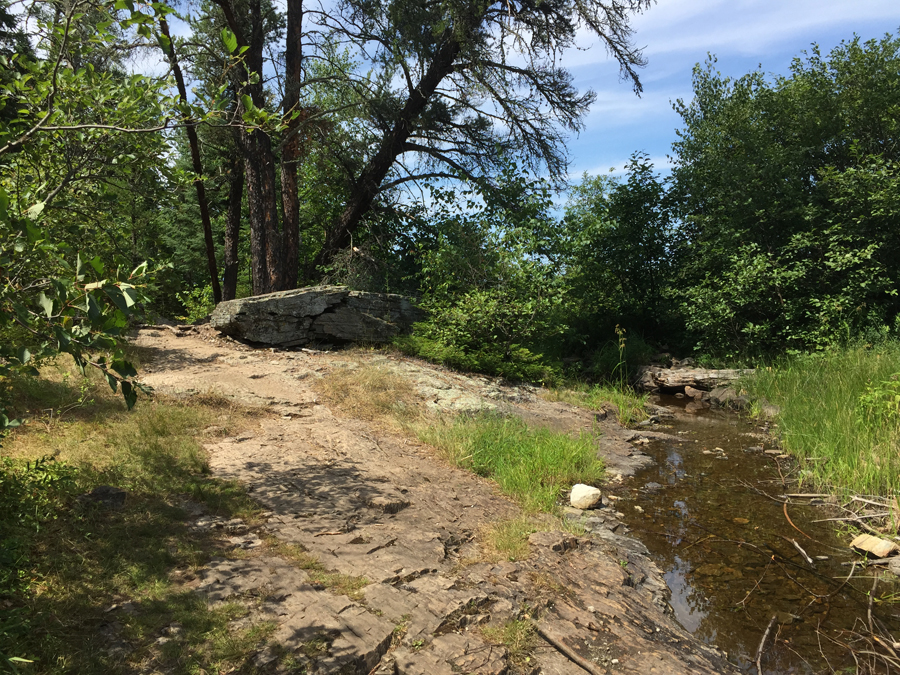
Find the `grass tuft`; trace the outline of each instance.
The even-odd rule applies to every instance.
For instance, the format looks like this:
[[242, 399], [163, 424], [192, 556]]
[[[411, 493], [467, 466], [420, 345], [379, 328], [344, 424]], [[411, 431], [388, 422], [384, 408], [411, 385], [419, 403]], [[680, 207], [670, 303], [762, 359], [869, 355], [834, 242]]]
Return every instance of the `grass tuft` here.
[[769, 401], [781, 408], [776, 419], [783, 448], [800, 459], [804, 473], [812, 482], [858, 494], [896, 494], [900, 489], [900, 402], [900, 342], [871, 347], [859, 346], [808, 356], [787, 358], [771, 367], [758, 369], [753, 377], [746, 379], [743, 385], [752, 397]]
[[357, 577], [328, 570], [316, 557], [311, 554], [302, 546], [283, 542], [273, 537], [269, 537], [266, 541], [268, 548], [278, 555], [292, 562], [298, 567], [306, 571], [312, 583], [325, 587], [333, 593], [346, 596], [355, 601], [362, 601], [364, 597], [362, 591], [370, 582], [364, 577]]
[[316, 391], [331, 404], [348, 414], [361, 419], [375, 420], [392, 425], [404, 424], [416, 418], [419, 414], [418, 397], [414, 384], [401, 374], [386, 367], [368, 365], [359, 367], [335, 369], [315, 384]]
[[504, 493], [516, 499], [529, 511], [554, 512], [559, 495], [577, 482], [594, 483], [603, 479], [605, 466], [598, 457], [593, 439], [587, 434], [576, 437], [542, 428], [532, 430], [520, 419], [485, 414], [472, 417], [460, 417], [448, 422], [437, 421], [429, 426], [418, 427], [418, 438], [435, 447], [453, 464], [494, 480]]
[[605, 384], [592, 386], [580, 385], [543, 390], [542, 395], [546, 400], [562, 402], [596, 411], [607, 409], [613, 411], [621, 425], [626, 426], [647, 418], [646, 407], [649, 395], [637, 393], [629, 387]]
[[485, 558], [492, 562], [502, 560], [507, 560], [513, 562], [527, 559], [529, 552], [528, 536], [544, 528], [539, 527], [533, 519], [526, 516], [521, 516], [516, 518], [499, 521], [486, 526], [482, 531], [480, 540], [485, 550]]
[[509, 660], [515, 673], [527, 668], [534, 650], [538, 644], [536, 629], [529, 619], [512, 619], [499, 626], [487, 626], [482, 629], [483, 636], [491, 642], [502, 644], [507, 647]]

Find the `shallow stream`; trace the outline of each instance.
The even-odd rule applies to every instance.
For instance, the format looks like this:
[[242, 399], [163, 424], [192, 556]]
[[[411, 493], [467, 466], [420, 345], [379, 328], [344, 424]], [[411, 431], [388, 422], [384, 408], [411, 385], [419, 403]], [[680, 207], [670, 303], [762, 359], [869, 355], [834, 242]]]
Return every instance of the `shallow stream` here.
[[[852, 567], [840, 564], [861, 558], [847, 548], [848, 536], [838, 537], [834, 522], [814, 522], [837, 514], [820, 500], [791, 499], [785, 510], [781, 495], [798, 490], [790, 483], [792, 462], [763, 453], [772, 447], [757, 427], [731, 413], [705, 411], [694, 416], [684, 413], [684, 401], [664, 395], [658, 403], [675, 411], [675, 418], [652, 428], [679, 438], [652, 441], [641, 448], [657, 462], [623, 483], [617, 509], [625, 514], [624, 522], [649, 549], [672, 591], [671, 603], [681, 624], [698, 638], [721, 649], [745, 673], [756, 673], [757, 650], [771, 618], [776, 617], [764, 649], [762, 672], [768, 674], [830, 672], [855, 665], [847, 645], [854, 639], [850, 632], [867, 620], [868, 598], [876, 571], [856, 569], [850, 581], [841, 587]], [[900, 636], [900, 606], [887, 601], [900, 590], [893, 576], [885, 573], [879, 579], [875, 594], [874, 615], [896, 636]], [[810, 565], [793, 541], [814, 561]]]

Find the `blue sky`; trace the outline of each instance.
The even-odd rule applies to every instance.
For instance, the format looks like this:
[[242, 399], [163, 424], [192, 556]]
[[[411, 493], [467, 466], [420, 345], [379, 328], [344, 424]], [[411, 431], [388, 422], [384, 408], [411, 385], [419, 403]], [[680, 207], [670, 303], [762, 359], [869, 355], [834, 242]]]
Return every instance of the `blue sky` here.
[[636, 45], [643, 46], [649, 65], [639, 72], [645, 90], [639, 99], [627, 83], [619, 80], [618, 69], [599, 44], [583, 43], [589, 49], [567, 53], [562, 62], [573, 74], [580, 90], [591, 88], [598, 97], [586, 121], [586, 129], [568, 145], [572, 159], [570, 175], [576, 179], [585, 171], [592, 174], [604, 173], [614, 166], [619, 171], [633, 151], [646, 151], [659, 169], [664, 169], [681, 118], [671, 109], [670, 101], [692, 99], [691, 76], [694, 64], [705, 61], [708, 51], [718, 57], [718, 70], [725, 76], [738, 77], [759, 67], [767, 74], [787, 74], [791, 60], [816, 42], [824, 54], [856, 32], [862, 39], [879, 38], [888, 32], [896, 34], [900, 25], [900, 0], [661, 0], [633, 21]]

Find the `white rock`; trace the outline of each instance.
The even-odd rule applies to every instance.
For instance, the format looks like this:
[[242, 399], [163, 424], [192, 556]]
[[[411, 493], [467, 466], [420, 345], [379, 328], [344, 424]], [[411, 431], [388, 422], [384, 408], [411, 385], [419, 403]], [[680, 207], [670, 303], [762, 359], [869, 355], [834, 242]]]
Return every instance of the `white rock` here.
[[601, 500], [601, 492], [598, 488], [582, 484], [575, 484], [571, 490], [570, 501], [572, 506], [579, 509], [590, 509], [595, 507]]

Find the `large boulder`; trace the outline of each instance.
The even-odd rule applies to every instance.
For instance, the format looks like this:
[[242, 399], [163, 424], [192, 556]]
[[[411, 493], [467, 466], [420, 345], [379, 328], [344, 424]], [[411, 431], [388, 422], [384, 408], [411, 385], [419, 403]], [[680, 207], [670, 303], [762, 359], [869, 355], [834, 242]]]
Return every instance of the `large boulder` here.
[[379, 343], [386, 342], [408, 330], [414, 322], [423, 320], [426, 314], [414, 305], [409, 298], [399, 295], [352, 291], [342, 286], [320, 286], [280, 292], [222, 302], [215, 308], [210, 320], [211, 325], [223, 334], [251, 342], [284, 347], [293, 347], [322, 342], [343, 344], [353, 342]]

